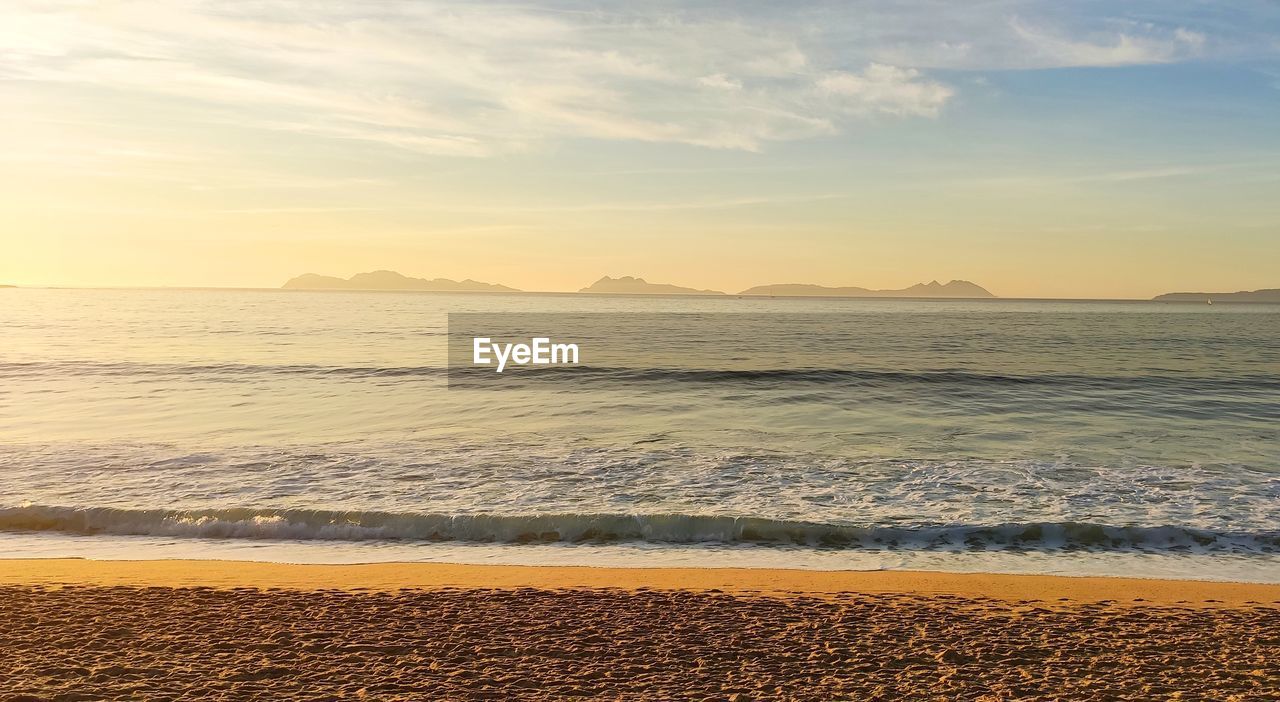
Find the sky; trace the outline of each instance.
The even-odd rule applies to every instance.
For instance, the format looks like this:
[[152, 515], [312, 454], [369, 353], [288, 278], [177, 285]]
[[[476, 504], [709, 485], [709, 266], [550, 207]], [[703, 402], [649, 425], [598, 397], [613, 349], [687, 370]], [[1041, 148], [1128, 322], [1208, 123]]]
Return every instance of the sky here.
[[1220, 291], [1280, 287], [1280, 4], [1273, 2], [1072, 2], [896, 0], [892, 2], [285, 2], [81, 2], [6, 0], [0, 14], [0, 283], [25, 285], [274, 287], [303, 272], [343, 276], [382, 268], [422, 277], [470, 278], [532, 290], [576, 290], [607, 274], [734, 292], [756, 285], [795, 282], [894, 289], [929, 280], [969, 279], [1004, 297], [1143, 298], [1175, 290]]

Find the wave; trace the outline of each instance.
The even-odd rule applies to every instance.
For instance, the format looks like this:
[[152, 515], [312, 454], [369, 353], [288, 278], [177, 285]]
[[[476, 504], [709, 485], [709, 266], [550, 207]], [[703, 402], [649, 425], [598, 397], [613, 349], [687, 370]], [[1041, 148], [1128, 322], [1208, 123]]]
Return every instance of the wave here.
[[223, 376], [264, 375], [367, 378], [412, 377], [447, 377], [451, 380], [510, 381], [514, 380], [561, 380], [642, 383], [762, 384], [787, 383], [865, 387], [907, 384], [973, 386], [1044, 386], [1083, 389], [1226, 390], [1262, 392], [1280, 390], [1280, 377], [1273, 375], [1193, 376], [1182, 374], [1095, 375], [1060, 373], [1017, 374], [987, 373], [952, 369], [910, 370], [843, 368], [766, 368], [760, 369], [668, 368], [589, 366], [523, 368], [512, 367], [501, 376], [488, 367], [390, 366], [339, 366], [312, 364], [174, 363], [67, 361], [0, 362], [0, 377], [55, 375], [219, 377]]
[[[907, 371], [876, 369], [832, 368], [726, 369], [690, 368], [643, 368], [588, 366], [573, 367], [513, 368], [514, 374], [523, 378], [600, 380], [645, 383], [686, 382], [716, 384], [721, 383], [790, 383], [873, 387], [906, 384], [974, 386], [1043, 386], [1085, 389], [1119, 389], [1130, 388], [1153, 389], [1214, 390], [1227, 389], [1253, 391], [1280, 390], [1280, 377], [1272, 375], [1260, 376], [1200, 377], [1183, 375], [1143, 375], [1121, 376], [1053, 373], [1028, 375], [989, 373], [955, 370], [917, 370]], [[450, 368], [450, 378], [471, 377], [483, 379], [500, 378], [491, 368]]]
[[333, 366], [313, 364], [168, 363], [70, 361], [0, 362], [0, 377], [40, 376], [50, 374], [139, 377], [158, 376], [209, 377], [251, 375], [295, 375], [321, 377], [332, 376], [362, 378], [411, 377], [419, 376], [430, 377], [443, 376], [449, 369], [441, 367], [422, 366], [387, 367], [373, 366]]
[[298, 509], [228, 509], [176, 510], [25, 505], [0, 509], [0, 531], [10, 531], [174, 537], [179, 538], [359, 541], [455, 541], [513, 543], [601, 543], [629, 541], [682, 544], [734, 544], [789, 545], [841, 549], [908, 550], [1072, 550], [1260, 554], [1280, 553], [1280, 531], [1216, 531], [1180, 526], [1121, 526], [1082, 522], [1036, 522], [987, 525], [840, 525], [750, 517], [678, 514], [426, 514]]

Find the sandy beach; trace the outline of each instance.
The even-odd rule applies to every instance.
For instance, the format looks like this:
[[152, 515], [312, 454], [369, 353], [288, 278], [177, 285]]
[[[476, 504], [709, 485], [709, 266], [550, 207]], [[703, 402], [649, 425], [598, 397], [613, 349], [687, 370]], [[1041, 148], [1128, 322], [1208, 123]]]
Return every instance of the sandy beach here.
[[1280, 674], [1280, 586], [1177, 581], [899, 572], [827, 572], [775, 570], [554, 568], [428, 564], [302, 565], [201, 561], [12, 560], [0, 562], [0, 654], [3, 700], [180, 699], [604, 699], [809, 700], [858, 699], [1142, 699], [1165, 698], [1263, 699]]

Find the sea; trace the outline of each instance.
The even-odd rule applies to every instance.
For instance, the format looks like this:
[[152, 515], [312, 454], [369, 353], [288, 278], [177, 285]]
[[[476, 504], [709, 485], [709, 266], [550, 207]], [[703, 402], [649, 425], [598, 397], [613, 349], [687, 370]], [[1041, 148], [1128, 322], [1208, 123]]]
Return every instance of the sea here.
[[[18, 289], [0, 290], [0, 558], [215, 559], [318, 563], [403, 561], [647, 567], [724, 567], [1034, 573], [1280, 582], [1280, 305], [1065, 301], [780, 298], [190, 289]], [[498, 337], [518, 332], [579, 344], [579, 363], [496, 372], [450, 352], [487, 327]]]

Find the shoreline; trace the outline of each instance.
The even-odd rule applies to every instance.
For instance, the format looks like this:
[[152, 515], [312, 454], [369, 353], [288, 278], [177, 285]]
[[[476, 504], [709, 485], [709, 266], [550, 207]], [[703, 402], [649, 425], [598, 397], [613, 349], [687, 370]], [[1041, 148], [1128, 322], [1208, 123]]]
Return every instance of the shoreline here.
[[96, 560], [76, 558], [0, 559], [0, 586], [73, 586], [376, 591], [464, 589], [469, 590], [650, 590], [730, 593], [736, 595], [833, 597], [852, 594], [897, 594], [957, 596], [1005, 601], [1143, 603], [1153, 605], [1233, 607], [1248, 606], [1280, 606], [1280, 584], [1088, 576], [963, 573], [897, 570], [847, 571], [740, 568], [704, 568], [484, 565], [408, 562], [353, 564], [295, 564], [249, 561], [187, 560]]

